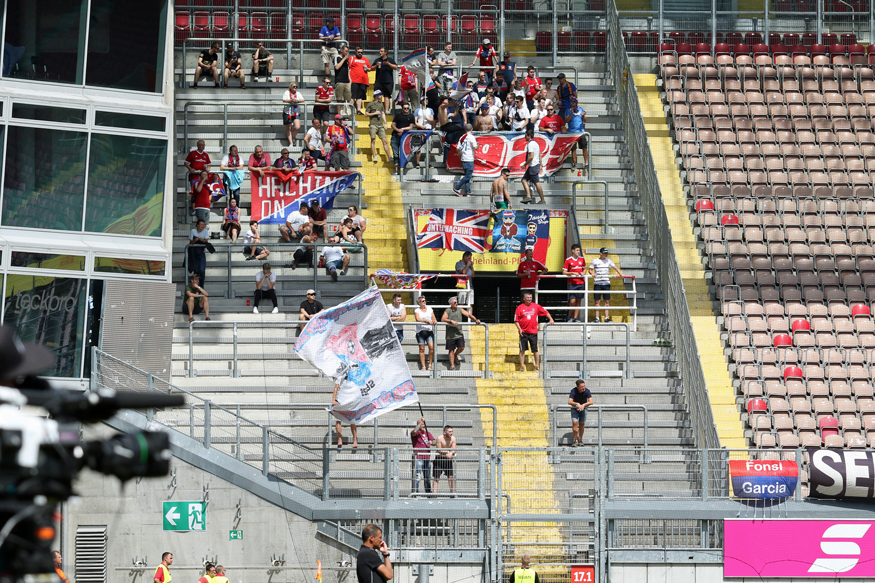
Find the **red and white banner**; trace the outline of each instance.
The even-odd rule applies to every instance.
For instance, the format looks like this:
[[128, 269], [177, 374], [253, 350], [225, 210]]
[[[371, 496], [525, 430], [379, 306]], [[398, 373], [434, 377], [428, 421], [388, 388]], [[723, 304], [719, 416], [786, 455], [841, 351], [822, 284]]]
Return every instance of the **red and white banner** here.
[[[526, 160], [526, 145], [525, 134], [521, 132], [475, 134], [479, 148], [476, 152], [474, 166], [474, 176], [485, 177], [498, 177], [502, 168], [508, 167], [511, 176], [520, 177], [526, 172], [522, 167]], [[576, 142], [583, 134], [579, 133], [547, 134], [543, 133], [535, 133], [534, 140], [539, 146], [542, 160], [541, 176], [549, 176], [556, 172], [570, 153]], [[457, 148], [454, 145], [450, 147], [446, 167], [450, 172], [462, 173], [462, 166]]]

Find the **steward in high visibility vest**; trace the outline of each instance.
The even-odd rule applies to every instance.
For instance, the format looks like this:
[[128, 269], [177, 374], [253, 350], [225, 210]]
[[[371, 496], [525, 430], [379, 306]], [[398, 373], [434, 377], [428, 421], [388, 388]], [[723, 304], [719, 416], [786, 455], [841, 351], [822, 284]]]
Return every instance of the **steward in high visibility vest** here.
[[169, 552], [162, 553], [162, 562], [156, 569], [153, 579], [153, 583], [171, 583], [172, 579], [169, 568], [173, 561], [173, 555]]
[[225, 568], [221, 564], [216, 567], [216, 576], [212, 578], [213, 583], [229, 583], [228, 579], [225, 575]]
[[530, 558], [527, 554], [522, 557], [522, 564], [520, 568], [515, 570], [510, 576], [509, 583], [540, 583], [537, 573], [529, 567], [530, 563]]

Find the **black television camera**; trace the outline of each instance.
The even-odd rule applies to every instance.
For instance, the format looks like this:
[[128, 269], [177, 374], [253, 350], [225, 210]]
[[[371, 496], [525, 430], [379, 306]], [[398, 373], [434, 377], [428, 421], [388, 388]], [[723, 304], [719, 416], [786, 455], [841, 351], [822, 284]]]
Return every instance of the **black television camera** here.
[[[136, 477], [152, 477], [168, 475], [171, 455], [168, 434], [160, 432], [121, 433], [103, 440], [86, 442], [82, 438], [82, 424], [96, 423], [108, 419], [121, 409], [176, 407], [184, 404], [183, 396], [109, 391], [84, 392], [54, 389], [47, 381], [33, 375], [52, 366], [54, 357], [50, 351], [38, 345], [22, 343], [10, 328], [0, 326], [0, 391], [0, 583], [19, 581], [27, 575], [54, 572], [51, 548], [55, 539], [55, 516], [58, 504], [74, 495], [73, 482], [84, 467], [125, 480]], [[49, 414], [46, 418], [23, 413], [20, 409], [24, 405], [41, 407]]]

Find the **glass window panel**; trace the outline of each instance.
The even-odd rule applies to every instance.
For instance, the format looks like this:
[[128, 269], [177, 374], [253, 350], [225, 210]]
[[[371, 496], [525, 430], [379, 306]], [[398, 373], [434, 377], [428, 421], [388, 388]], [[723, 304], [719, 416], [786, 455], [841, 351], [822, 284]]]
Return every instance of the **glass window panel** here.
[[166, 19], [166, 0], [140, 0], [136, 2], [120, 2], [116, 0], [91, 0], [91, 10], [86, 81], [88, 85], [149, 92], [160, 92], [162, 88], [162, 68], [164, 40], [164, 23]]
[[23, 341], [42, 344], [54, 352], [56, 359], [55, 367], [41, 373], [46, 376], [69, 377], [78, 377], [80, 373], [84, 319], [86, 312], [86, 279], [9, 274], [6, 279], [6, 291], [4, 311], [4, 324], [14, 329]]
[[89, 189], [85, 227], [86, 231], [149, 236], [160, 236], [163, 207], [167, 144], [167, 140], [98, 134], [92, 134], [89, 170]]
[[47, 106], [34, 105], [19, 103], [13, 103], [12, 117], [17, 118], [43, 121], [56, 122], [78, 124], [86, 124], [86, 110], [82, 109], [63, 108]]
[[84, 196], [84, 186], [87, 136], [85, 132], [55, 130], [9, 126], [5, 159], [3, 204], [1, 221], [4, 226], [10, 226], [77, 231], [81, 231]]
[[5, 52], [3, 68], [3, 76], [54, 82], [82, 84], [87, 10], [88, 3], [84, 0], [7, 0], [7, 15], [5, 25]]
[[53, 269], [77, 271], [84, 271], [85, 267], [85, 257], [81, 256], [13, 251], [11, 255], [11, 267], [37, 268], [40, 269]]
[[165, 118], [161, 117], [112, 112], [95, 111], [95, 125], [100, 126], [106, 126], [130, 129], [164, 132], [166, 125]]
[[139, 259], [119, 258], [95, 257], [94, 270], [97, 272], [127, 274], [148, 275], [161, 276], [165, 275], [165, 262]]

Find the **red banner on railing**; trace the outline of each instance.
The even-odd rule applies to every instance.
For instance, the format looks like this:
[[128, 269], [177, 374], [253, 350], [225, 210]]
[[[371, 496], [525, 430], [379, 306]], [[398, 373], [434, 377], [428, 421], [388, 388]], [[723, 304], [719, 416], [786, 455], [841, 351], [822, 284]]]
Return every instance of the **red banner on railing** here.
[[[510, 132], [506, 133], [475, 134], [479, 148], [476, 152], [474, 166], [474, 176], [485, 177], [497, 177], [505, 166], [510, 170], [511, 176], [520, 177], [526, 172], [523, 166], [526, 160], [526, 142], [524, 133]], [[542, 163], [540, 176], [549, 176], [555, 173], [569, 154], [582, 133], [570, 133], [556, 134], [536, 133], [534, 139], [540, 149]], [[445, 167], [451, 172], [461, 173], [463, 169], [457, 147], [451, 145]]]

